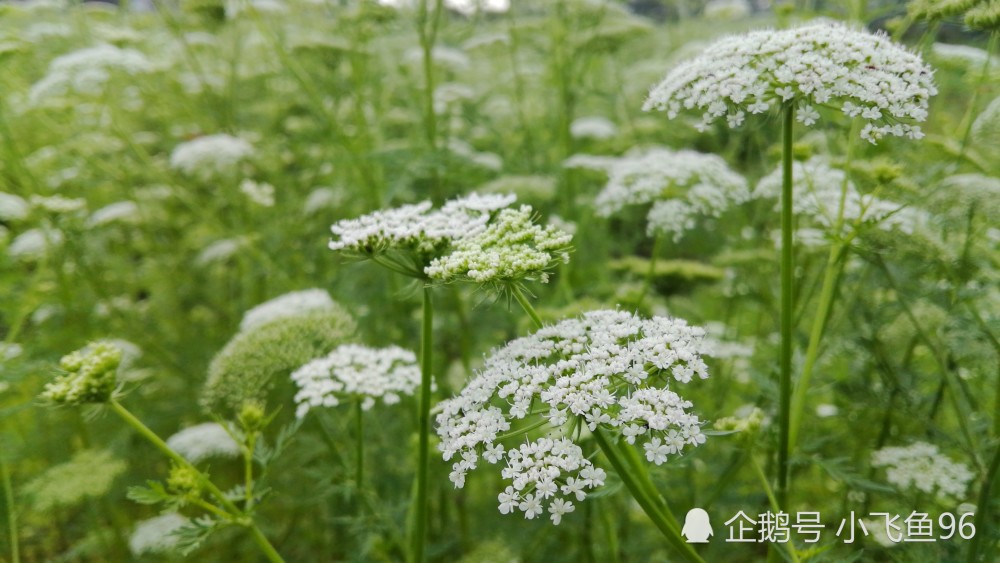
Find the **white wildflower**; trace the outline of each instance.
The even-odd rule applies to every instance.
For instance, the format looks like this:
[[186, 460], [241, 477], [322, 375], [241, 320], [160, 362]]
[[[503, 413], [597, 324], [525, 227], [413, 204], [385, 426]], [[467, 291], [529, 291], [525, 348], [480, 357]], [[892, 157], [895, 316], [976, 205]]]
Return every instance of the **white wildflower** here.
[[887, 482], [903, 490], [914, 488], [923, 493], [937, 495], [946, 499], [960, 499], [964, 497], [969, 484], [974, 476], [965, 464], [953, 461], [939, 451], [935, 445], [923, 442], [916, 442], [907, 447], [885, 447], [872, 453], [872, 466], [886, 468]]
[[542, 227], [532, 222], [532, 210], [530, 206], [522, 206], [518, 209], [503, 209], [482, 233], [458, 239], [455, 243], [455, 250], [448, 255], [434, 259], [424, 270], [430, 278], [441, 281], [465, 279], [479, 283], [510, 282], [521, 280], [534, 280], [547, 281], [547, 272], [559, 262], [568, 262], [568, 247], [572, 236], [551, 226]]
[[[967, 45], [951, 44], [935, 42], [931, 47], [931, 51], [934, 57], [941, 60], [955, 62], [970, 69], [978, 71], [987, 63], [989, 55], [985, 50]], [[994, 59], [990, 61], [990, 68], [998, 66], [998, 62]]]
[[27, 218], [29, 211], [29, 205], [23, 198], [17, 195], [4, 192], [0, 192], [0, 221], [19, 221]]
[[273, 207], [275, 203], [274, 194], [275, 190], [274, 186], [263, 182], [259, 182], [249, 179], [244, 179], [241, 183], [239, 189], [252, 202], [263, 207]]
[[92, 213], [87, 222], [88, 226], [94, 227], [101, 226], [116, 222], [131, 223], [137, 222], [139, 218], [139, 207], [135, 202], [126, 200], [113, 203], [97, 210]]
[[[793, 189], [797, 195], [793, 201], [793, 213], [799, 217], [809, 217], [819, 225], [828, 230], [835, 226], [840, 209], [843, 191], [846, 187], [842, 213], [845, 231], [850, 229], [856, 223], [872, 223], [887, 231], [897, 230], [911, 235], [916, 229], [929, 221], [929, 215], [924, 211], [875, 197], [869, 194], [861, 194], [854, 183], [847, 179], [844, 171], [832, 167], [825, 158], [816, 156], [805, 162], [793, 162]], [[754, 194], [755, 198], [780, 198], [782, 175], [780, 168], [760, 180]]]
[[166, 441], [168, 447], [179, 454], [191, 463], [196, 463], [212, 457], [238, 457], [241, 453], [240, 446], [219, 423], [204, 423], [186, 428], [169, 437]]
[[612, 121], [604, 117], [596, 116], [592, 117], [581, 117], [574, 120], [570, 126], [570, 132], [572, 137], [576, 139], [586, 139], [603, 140], [615, 137], [618, 133], [618, 128]]
[[245, 312], [240, 324], [240, 332], [248, 332], [255, 328], [272, 322], [278, 319], [298, 316], [320, 310], [334, 310], [338, 307], [325, 289], [307, 289], [284, 294], [256, 306]]
[[704, 9], [703, 16], [708, 19], [723, 20], [737, 20], [745, 17], [749, 15], [751, 11], [751, 6], [747, 0], [709, 0]]
[[234, 238], [222, 239], [214, 242], [205, 247], [197, 256], [194, 261], [196, 265], [205, 266], [222, 262], [229, 259], [242, 249], [246, 244], [246, 240], [241, 237]]
[[937, 93], [930, 68], [918, 56], [895, 44], [883, 33], [872, 34], [842, 23], [823, 21], [785, 30], [766, 30], [725, 37], [711, 45], [701, 56], [677, 66], [652, 90], [644, 105], [645, 110], [664, 110], [672, 120], [684, 109], [702, 111], [701, 129], [720, 118], [743, 110], [758, 114], [769, 106], [785, 103], [801, 103], [798, 119], [804, 123], [812, 123], [818, 115], [812, 105], [836, 108], [849, 115], [863, 115], [868, 122], [862, 130], [862, 137], [874, 143], [885, 134], [921, 138], [920, 128], [912, 123], [926, 120], [929, 97]]
[[338, 240], [331, 240], [329, 247], [333, 250], [348, 250], [367, 255], [377, 255], [388, 250], [410, 250], [427, 253], [448, 246], [458, 239], [482, 233], [492, 213], [508, 206], [515, 200], [514, 196], [504, 195], [482, 195], [472, 194], [465, 197], [448, 201], [440, 210], [433, 210], [429, 201], [376, 212], [358, 218], [339, 221], [330, 228]]
[[186, 174], [205, 179], [209, 179], [221, 176], [225, 177], [235, 175], [239, 164], [253, 154], [253, 147], [245, 140], [226, 134], [216, 134], [199, 137], [176, 146], [170, 156], [170, 166]]
[[50, 248], [61, 245], [63, 238], [61, 231], [55, 230], [44, 230], [36, 228], [25, 231], [16, 237], [7, 248], [8, 255], [12, 258], [28, 261], [44, 258]]
[[153, 71], [153, 65], [142, 53], [133, 49], [124, 49], [104, 44], [83, 49], [58, 57], [51, 62], [47, 73], [43, 78], [32, 86], [28, 94], [28, 100], [31, 105], [39, 105], [51, 98], [59, 98], [73, 93], [94, 96], [100, 95], [115, 72], [132, 75]]
[[34, 195], [29, 199], [32, 207], [49, 213], [58, 214], [69, 214], [86, 209], [86, 200], [79, 198], [68, 198], [58, 195], [46, 196]]
[[649, 233], [664, 232], [679, 240], [685, 232], [693, 228], [697, 217], [702, 216], [718, 217], [726, 210], [750, 199], [750, 192], [744, 178], [730, 169], [720, 157], [688, 150], [674, 151], [663, 148], [652, 148], [644, 150], [632, 151], [621, 157], [590, 163], [591, 167], [601, 167], [608, 173], [608, 183], [594, 201], [599, 215], [608, 217], [626, 206], [654, 203], [648, 215], [648, 229]]
[[414, 352], [394, 346], [376, 349], [354, 344], [346, 344], [340, 346], [324, 357], [311, 361], [293, 372], [290, 378], [300, 387], [294, 398], [298, 406], [296, 414], [300, 419], [312, 408], [337, 406], [343, 400], [362, 400], [362, 409], [369, 410], [378, 398], [388, 405], [399, 403], [402, 395], [412, 395], [420, 384], [421, 376]]
[[338, 190], [330, 187], [320, 187], [313, 190], [307, 197], [303, 207], [303, 213], [306, 215], [313, 215], [324, 209], [333, 209], [340, 205], [343, 201], [345, 196], [342, 190]]
[[129, 540], [129, 547], [134, 556], [140, 556], [146, 554], [159, 554], [173, 552], [178, 544], [178, 538], [172, 534], [189, 523], [189, 519], [175, 512], [171, 512], [138, 522]]
[[[438, 446], [445, 459], [460, 458], [452, 466], [456, 487], [481, 458], [489, 463], [506, 465], [500, 474], [512, 484], [499, 497], [501, 513], [511, 512], [515, 506], [530, 517], [541, 513], [546, 502], [552, 515], [571, 511], [559, 498], [569, 505], [586, 497], [586, 490], [602, 486], [607, 476], [603, 469], [593, 466], [578, 444], [567, 438], [541, 438], [500, 453], [500, 435], [512, 429], [511, 420], [537, 418], [555, 428], [572, 420], [591, 428], [623, 434], [628, 442], [656, 449], [650, 460], [659, 464], [686, 448], [705, 442], [698, 417], [686, 411], [693, 406], [668, 388], [673, 382], [686, 383], [695, 377], [707, 378], [707, 368], [701, 358], [703, 330], [689, 326], [683, 320], [661, 317], [645, 320], [628, 312], [603, 310], [548, 326], [495, 350], [482, 369], [457, 396], [442, 403], [436, 421], [441, 442]], [[556, 491], [551, 483], [562, 483]]]

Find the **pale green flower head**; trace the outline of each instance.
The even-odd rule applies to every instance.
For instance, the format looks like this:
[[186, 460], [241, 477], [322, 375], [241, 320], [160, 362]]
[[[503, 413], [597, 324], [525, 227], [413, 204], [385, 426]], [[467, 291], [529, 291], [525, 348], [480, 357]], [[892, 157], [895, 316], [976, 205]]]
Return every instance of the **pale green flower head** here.
[[341, 305], [330, 307], [278, 318], [240, 332], [213, 358], [201, 399], [202, 406], [213, 412], [237, 412], [247, 400], [263, 400], [274, 383], [276, 376], [282, 376], [310, 361], [326, 354], [349, 339], [355, 331], [355, 321]]
[[115, 479], [127, 469], [126, 463], [106, 450], [85, 450], [77, 453], [68, 461], [47, 469], [25, 485], [24, 491], [30, 500], [30, 506], [35, 510], [42, 513], [58, 508], [65, 508], [78, 505], [86, 499], [104, 496], [110, 489]]
[[569, 245], [573, 236], [551, 225], [543, 227], [533, 222], [531, 206], [522, 206], [518, 209], [505, 209], [479, 234], [456, 241], [454, 252], [433, 260], [424, 272], [432, 279], [443, 282], [458, 281], [471, 281], [482, 284], [507, 284], [525, 281], [548, 281], [548, 272], [561, 262], [569, 262]]
[[98, 341], [65, 356], [60, 361], [60, 368], [65, 372], [46, 386], [40, 396], [43, 401], [59, 405], [77, 405], [89, 403], [103, 403], [110, 400], [117, 384], [116, 373], [122, 359], [123, 350], [111, 341]]

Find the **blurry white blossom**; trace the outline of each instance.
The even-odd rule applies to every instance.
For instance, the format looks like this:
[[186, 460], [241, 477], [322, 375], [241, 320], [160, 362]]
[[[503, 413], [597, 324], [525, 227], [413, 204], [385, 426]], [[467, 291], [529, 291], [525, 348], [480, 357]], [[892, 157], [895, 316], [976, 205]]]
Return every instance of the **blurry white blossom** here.
[[32, 207], [54, 214], [67, 214], [86, 209], [86, 200], [79, 198], [69, 198], [58, 195], [46, 196], [34, 195], [29, 199]]
[[226, 134], [216, 134], [199, 137], [177, 145], [172, 152], [170, 158], [170, 166], [186, 174], [204, 179], [208, 179], [220, 176], [226, 177], [235, 175], [241, 162], [253, 155], [253, 147], [245, 140]]
[[861, 137], [874, 143], [886, 135], [920, 138], [924, 133], [913, 123], [926, 120], [929, 97], [937, 93], [930, 68], [915, 54], [894, 43], [883, 33], [872, 34], [842, 23], [825, 21], [783, 30], [757, 31], [723, 38], [710, 45], [703, 54], [674, 68], [651, 91], [643, 107], [647, 110], [664, 110], [672, 120], [684, 109], [702, 111], [701, 131], [720, 118], [725, 117], [730, 127], [740, 126], [748, 115], [759, 114], [786, 103], [798, 104], [797, 120], [808, 125], [819, 117], [813, 105], [835, 108], [850, 117], [860, 117], [868, 122], [861, 131]]
[[166, 441], [168, 447], [192, 463], [196, 463], [212, 457], [238, 457], [241, 453], [240, 446], [220, 424], [214, 423], [203, 423], [186, 428], [170, 436]]
[[541, 514], [546, 506], [555, 523], [571, 509], [573, 501], [583, 501], [587, 490], [604, 484], [604, 470], [594, 467], [578, 445], [568, 438], [541, 438], [507, 450], [500, 437], [511, 429], [513, 420], [536, 420], [556, 433], [571, 421], [615, 434], [629, 444], [641, 445], [647, 460], [658, 465], [705, 440], [698, 417], [686, 411], [693, 405], [669, 389], [671, 385], [709, 376], [701, 355], [704, 330], [688, 326], [684, 320], [660, 317], [647, 320], [627, 312], [602, 309], [546, 327], [494, 350], [478, 373], [457, 396], [440, 404], [436, 419], [441, 451], [446, 461], [457, 457], [450, 478], [456, 487], [463, 487], [467, 472], [476, 468], [480, 460], [503, 466], [502, 477], [512, 483], [498, 497], [500, 511], [505, 514], [519, 510], [529, 519]]
[[570, 133], [573, 138], [578, 139], [587, 139], [602, 140], [614, 137], [618, 134], [618, 129], [614, 122], [604, 117], [596, 116], [591, 117], [581, 117], [574, 120], [570, 126]]
[[14, 239], [7, 248], [7, 252], [10, 257], [20, 260], [36, 260], [44, 258], [50, 248], [62, 244], [63, 236], [59, 230], [45, 230], [34, 228], [23, 232]]
[[240, 325], [240, 331], [245, 332], [266, 324], [278, 319], [296, 316], [316, 311], [333, 311], [338, 307], [325, 289], [308, 289], [287, 293], [256, 306], [245, 312]]
[[313, 360], [293, 372], [290, 378], [300, 387], [294, 398], [297, 405], [296, 416], [300, 418], [305, 416], [311, 408], [338, 406], [342, 401], [359, 400], [363, 409], [368, 411], [379, 398], [387, 405], [398, 404], [402, 395], [412, 395], [421, 383], [421, 373], [414, 353], [396, 346], [373, 348], [355, 344], [346, 344], [340, 346], [324, 357]]
[[39, 81], [32, 86], [28, 94], [28, 100], [31, 105], [39, 105], [49, 99], [62, 97], [72, 93], [95, 96], [100, 94], [115, 72], [132, 75], [153, 71], [153, 65], [145, 55], [133, 49], [124, 49], [110, 45], [104, 44], [78, 50], [56, 58], [49, 65], [47, 74]]
[[241, 237], [237, 237], [218, 240], [208, 245], [199, 253], [195, 259], [195, 265], [204, 266], [222, 262], [229, 259], [245, 246], [247, 242], [245, 238]]
[[139, 210], [138, 206], [135, 202], [126, 200], [113, 203], [94, 211], [88, 219], [87, 224], [92, 227], [105, 225], [116, 222], [133, 223], [139, 221]]
[[724, 20], [737, 20], [750, 15], [751, 11], [750, 3], [746, 0], [709, 0], [705, 6], [703, 13], [704, 17], [709, 19]]
[[136, 556], [148, 554], [162, 554], [174, 551], [178, 544], [178, 538], [172, 534], [189, 523], [189, 519], [175, 512], [171, 512], [138, 522], [129, 540], [129, 550]]
[[[805, 162], [793, 162], [793, 189], [796, 195], [793, 201], [793, 211], [796, 216], [808, 216], [821, 226], [829, 230], [836, 224], [838, 213], [842, 213], [845, 231], [850, 229], [853, 223], [872, 223], [887, 231], [896, 230], [908, 234], [929, 221], [929, 215], [922, 210], [875, 197], [870, 194], [861, 194], [854, 183], [847, 178], [843, 170], [832, 167], [824, 157], [816, 156]], [[754, 197], [780, 199], [782, 176], [780, 168], [760, 180], [754, 192]]]
[[240, 185], [240, 191], [252, 202], [263, 207], [272, 207], [275, 203], [274, 195], [275, 191], [274, 186], [263, 182], [257, 182], [251, 179], [244, 179]]
[[0, 221], [17, 221], [25, 219], [28, 215], [29, 211], [29, 205], [23, 198], [15, 194], [4, 192], [0, 192]]
[[750, 199], [751, 193], [744, 178], [730, 169], [721, 157], [688, 150], [675, 151], [664, 148], [631, 150], [621, 157], [589, 161], [577, 159], [577, 163], [593, 168], [603, 168], [608, 174], [608, 183], [594, 201], [598, 215], [607, 217], [627, 206], [654, 203], [648, 214], [647, 230], [651, 234], [659, 232], [669, 234], [676, 242], [687, 231], [695, 227], [697, 217], [717, 217], [730, 208]]
[[914, 488], [923, 493], [936, 495], [949, 499], [963, 499], [968, 486], [974, 476], [965, 464], [953, 461], [939, 451], [937, 446], [924, 442], [916, 442], [907, 447], [885, 447], [872, 453], [872, 466], [886, 469], [887, 482], [903, 490]]

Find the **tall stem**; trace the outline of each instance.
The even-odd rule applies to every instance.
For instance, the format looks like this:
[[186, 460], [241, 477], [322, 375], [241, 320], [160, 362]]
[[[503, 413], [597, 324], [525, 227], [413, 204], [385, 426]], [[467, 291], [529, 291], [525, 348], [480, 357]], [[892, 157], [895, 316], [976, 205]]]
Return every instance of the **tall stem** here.
[[362, 486], [364, 473], [364, 440], [363, 417], [363, 410], [361, 400], [357, 399], [354, 406], [356, 422], [356, 477], [355, 482], [358, 489], [360, 490]]
[[272, 563], [284, 563], [283, 559], [273, 546], [256, 525], [251, 518], [247, 517], [233, 502], [226, 498], [225, 494], [200, 471], [183, 457], [169, 447], [160, 437], [120, 404], [112, 398], [107, 405], [130, 426], [151, 443], [162, 453], [180, 466], [191, 471], [200, 476], [205, 488], [236, 521], [247, 528], [260, 549]]
[[990, 533], [986, 528], [990, 523], [996, 521], [990, 519], [990, 510], [992, 491], [993, 487], [1000, 475], [1000, 441], [995, 446], [994, 454], [980, 491], [977, 505], [978, 509], [975, 517], [976, 533], [970, 543], [967, 561], [973, 563], [979, 560], [979, 552], [983, 545], [984, 537], [990, 537]]
[[423, 289], [423, 320], [421, 334], [421, 382], [418, 413], [419, 445], [417, 475], [417, 486], [415, 492], [415, 500], [411, 507], [410, 531], [408, 561], [414, 563], [423, 562], [426, 530], [429, 461], [430, 405], [431, 399], [433, 311], [430, 286]]
[[536, 326], [536, 328], [542, 328], [543, 324], [539, 316], [531, 304], [527, 299], [520, 287], [516, 285], [511, 285], [511, 292], [522, 308], [532, 320]]
[[675, 549], [688, 561], [705, 562], [681, 536], [676, 523], [671, 518], [665, 506], [662, 506], [662, 500], [658, 501], [659, 496], [648, 475], [642, 468], [632, 467], [624, 457], [624, 452], [620, 451], [619, 446], [600, 428], [592, 433], [599, 446], [622, 480], [626, 487], [653, 523]]
[[636, 302], [636, 309], [640, 308], [646, 296], [649, 292], [652, 286], [654, 277], [658, 251], [660, 246], [661, 236], [658, 232], [653, 237], [652, 245], [646, 277], [640, 294]]
[[6, 461], [0, 458], [0, 486], [2, 490], [5, 503], [11, 559], [12, 563], [20, 563], [19, 544], [17, 529], [17, 518], [16, 509], [14, 503], [13, 490], [9, 470]]
[[789, 470], [790, 441], [791, 374], [793, 323], [793, 278], [794, 274], [792, 192], [792, 157], [793, 103], [787, 103], [783, 109], [781, 225], [781, 258], [780, 343], [779, 410], [779, 434], [777, 474], [777, 499], [781, 508], [787, 510]]

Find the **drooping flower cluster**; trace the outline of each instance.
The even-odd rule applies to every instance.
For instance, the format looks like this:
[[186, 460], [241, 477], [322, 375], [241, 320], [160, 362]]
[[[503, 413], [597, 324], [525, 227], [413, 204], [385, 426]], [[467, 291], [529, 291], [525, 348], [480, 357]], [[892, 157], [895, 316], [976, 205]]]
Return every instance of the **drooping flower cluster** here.
[[232, 176], [236, 174], [239, 164], [254, 153], [253, 147], [245, 140], [226, 134], [213, 134], [199, 137], [176, 146], [170, 155], [170, 166], [188, 175], [204, 179]]
[[[872, 223], [887, 231], [896, 230], [911, 235], [916, 228], [928, 222], [928, 214], [921, 210], [859, 192], [855, 184], [846, 178], [844, 171], [833, 167], [823, 157], [814, 157], [805, 162], [793, 162], [793, 188], [796, 194], [793, 204], [793, 210], [796, 216], [808, 216], [824, 229], [831, 229], [836, 223], [845, 184], [847, 196], [843, 198], [843, 219], [846, 231], [853, 223]], [[754, 191], [754, 197], [780, 199], [782, 174], [779, 168], [762, 179]]]
[[235, 457], [240, 455], [240, 446], [223, 426], [217, 423], [203, 423], [183, 429], [170, 437], [166, 441], [166, 445], [193, 464], [212, 457]]
[[707, 368], [701, 357], [704, 331], [678, 319], [656, 317], [646, 320], [625, 311], [599, 310], [546, 327], [494, 351], [481, 370], [457, 396], [442, 403], [436, 421], [441, 442], [439, 448], [447, 461], [457, 456], [450, 478], [457, 487], [463, 487], [467, 472], [477, 467], [480, 457], [493, 465], [505, 461], [503, 476], [512, 486], [500, 496], [500, 511], [506, 513], [516, 507], [531, 519], [547, 505], [552, 517], [572, 510], [572, 499], [583, 500], [587, 490], [601, 485], [605, 472], [591, 466], [579, 447], [564, 437], [544, 438], [507, 451], [500, 436], [516, 425], [547, 425], [555, 433], [566, 433], [584, 424], [592, 431], [600, 429], [617, 433], [629, 444], [641, 444], [647, 460], [658, 465], [687, 448], [705, 442], [698, 417], [686, 411], [693, 405], [669, 389], [672, 380], [685, 384], [694, 377], [707, 378]]
[[103, 403], [110, 399], [117, 383], [116, 373], [122, 358], [122, 350], [110, 341], [98, 341], [65, 356], [60, 361], [60, 368], [65, 372], [47, 385], [39, 397], [44, 401], [64, 405], [78, 405], [88, 403]]
[[885, 447], [872, 453], [872, 466], [886, 468], [887, 482], [901, 489], [914, 488], [921, 492], [951, 499], [962, 499], [974, 475], [965, 464], [952, 461], [938, 450], [937, 446], [923, 442], [916, 442], [907, 447]]
[[838, 22], [823, 21], [780, 31], [766, 30], [725, 37], [712, 45], [701, 55], [676, 67], [652, 89], [643, 109], [665, 110], [672, 120], [680, 111], [696, 109], [702, 112], [701, 130], [724, 116], [730, 128], [740, 126], [748, 114], [760, 114], [786, 103], [797, 103], [796, 119], [806, 125], [811, 125], [820, 117], [814, 106], [824, 106], [838, 109], [850, 117], [860, 117], [868, 122], [861, 131], [861, 137], [874, 143], [886, 135], [922, 137], [921, 128], [911, 123], [925, 121], [929, 97], [937, 93], [930, 68], [915, 54], [894, 43], [883, 33], [872, 34]]
[[594, 201], [598, 214], [607, 217], [627, 206], [654, 203], [648, 215], [648, 230], [650, 234], [661, 232], [671, 235], [676, 242], [685, 232], [693, 228], [697, 217], [702, 216], [718, 217], [726, 210], [751, 198], [746, 180], [728, 167], [721, 157], [688, 150], [675, 151], [658, 147], [644, 150], [632, 151], [621, 157], [595, 161], [577, 160], [585, 166], [601, 168], [608, 173], [608, 183]]
[[360, 400], [364, 410], [369, 410], [379, 398], [387, 405], [399, 403], [401, 395], [412, 395], [422, 380], [414, 352], [395, 346], [377, 349], [355, 344], [344, 344], [325, 356], [312, 361], [292, 372], [291, 379], [300, 387], [294, 399], [298, 406], [296, 416], [302, 419], [313, 407], [335, 407], [344, 399]]
[[111, 45], [103, 44], [72, 52], [58, 57], [51, 62], [46, 76], [32, 86], [27, 97], [32, 105], [39, 105], [50, 99], [66, 96], [71, 93], [98, 95], [115, 72], [131, 75], [152, 71], [154, 67], [144, 54], [133, 49], [115, 47]]
[[446, 281], [467, 279], [478, 283], [511, 282], [520, 280], [548, 282], [548, 271], [559, 262], [569, 262], [568, 248], [573, 236], [551, 225], [543, 227], [532, 222], [532, 207], [523, 205], [518, 209], [505, 209], [479, 234], [458, 239], [455, 243], [455, 249], [448, 255], [433, 260], [424, 270], [431, 279]]
[[328, 244], [331, 250], [346, 250], [369, 256], [377, 255], [390, 250], [412, 250], [428, 254], [448, 246], [458, 239], [478, 234], [484, 230], [492, 213], [507, 207], [515, 201], [514, 196], [495, 194], [483, 195], [471, 194], [462, 198], [448, 201], [440, 210], [432, 210], [432, 205], [429, 201], [371, 213], [358, 218], [341, 220], [330, 227], [336, 238]]

